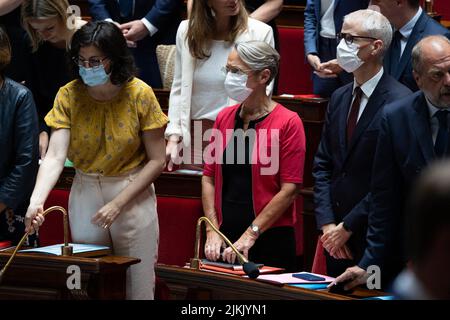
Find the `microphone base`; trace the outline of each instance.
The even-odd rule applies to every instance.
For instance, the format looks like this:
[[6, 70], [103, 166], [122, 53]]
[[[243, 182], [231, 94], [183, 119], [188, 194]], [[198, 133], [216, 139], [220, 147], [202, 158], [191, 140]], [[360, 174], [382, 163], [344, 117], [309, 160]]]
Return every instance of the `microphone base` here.
[[61, 250], [62, 256], [72, 256], [73, 254], [73, 247], [71, 246], [61, 246]]
[[200, 270], [200, 268], [201, 260], [198, 258], [194, 258], [190, 259], [190, 268], [193, 269]]

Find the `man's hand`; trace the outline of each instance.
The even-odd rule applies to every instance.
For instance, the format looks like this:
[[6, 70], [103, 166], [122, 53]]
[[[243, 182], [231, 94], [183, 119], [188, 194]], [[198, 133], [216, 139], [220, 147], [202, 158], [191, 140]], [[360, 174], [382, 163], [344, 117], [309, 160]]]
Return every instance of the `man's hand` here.
[[324, 78], [334, 78], [338, 76], [338, 74], [342, 72], [343, 70], [339, 65], [336, 58], [327, 62], [321, 63], [319, 67], [315, 72], [319, 77]]
[[[240, 252], [242, 252], [244, 256], [248, 259], [248, 254], [249, 250], [254, 244], [257, 238], [249, 229], [246, 229], [246, 230], [237, 241], [233, 244], [236, 249]], [[228, 262], [229, 263], [234, 263], [236, 259], [236, 255], [234, 251], [229, 247], [224, 250], [223, 255], [223, 260]]]
[[127, 41], [136, 42], [141, 40], [148, 35], [149, 35], [149, 31], [141, 20], [135, 20], [130, 22], [120, 25], [120, 28], [123, 34]]
[[347, 245], [344, 245], [338, 249], [335, 250], [331, 253], [329, 252], [332, 257], [336, 259], [345, 259], [352, 260], [353, 258], [353, 256], [350, 250]]
[[344, 290], [349, 290], [359, 285], [365, 285], [369, 276], [369, 274], [363, 269], [358, 266], [352, 266], [354, 267], [347, 268], [345, 272], [335, 279], [328, 287], [329, 288], [338, 283], [350, 281], [351, 282], [347, 283], [344, 287]]
[[327, 232], [324, 233], [320, 240], [322, 241], [324, 247], [330, 254], [332, 256], [339, 259], [351, 259], [351, 255], [350, 251], [347, 247], [343, 248], [345, 244], [346, 244], [352, 233], [346, 230], [343, 226], [343, 221], [340, 224], [332, 228], [331, 227], [327, 228]]
[[313, 54], [308, 54], [307, 57], [308, 62], [315, 71], [318, 71], [320, 67], [321, 63], [321, 61], [319, 57], [317, 55]]
[[332, 231], [336, 226], [336, 224], [335, 223], [331, 223], [329, 224], [323, 225], [321, 228], [321, 229], [323, 233], [323, 235], [324, 235]]

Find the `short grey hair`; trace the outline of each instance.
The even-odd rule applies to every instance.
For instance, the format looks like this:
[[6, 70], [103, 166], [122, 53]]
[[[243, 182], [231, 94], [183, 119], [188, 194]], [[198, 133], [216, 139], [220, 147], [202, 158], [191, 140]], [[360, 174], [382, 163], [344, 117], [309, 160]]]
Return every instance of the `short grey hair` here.
[[367, 9], [352, 12], [344, 17], [344, 23], [350, 21], [355, 22], [362, 28], [362, 32], [366, 33], [367, 36], [375, 38], [380, 40], [384, 43], [381, 51], [381, 56], [382, 58], [390, 45], [392, 40], [393, 32], [392, 27], [388, 19], [383, 15], [379, 12], [373, 10]]
[[274, 79], [278, 72], [279, 66], [280, 57], [279, 53], [266, 42], [253, 40], [251, 41], [236, 43], [235, 48], [239, 57], [241, 58], [243, 62], [249, 66], [252, 71], [261, 71], [265, 69], [270, 69], [270, 77], [266, 84], [267, 85]]
[[450, 40], [446, 37], [442, 35], [432, 35], [423, 38], [413, 47], [411, 55], [412, 66], [413, 70], [419, 74], [422, 72], [422, 67], [424, 58], [425, 58], [422, 53], [422, 47], [425, 41], [426, 42], [434, 40], [437, 41], [441, 41], [450, 45]]

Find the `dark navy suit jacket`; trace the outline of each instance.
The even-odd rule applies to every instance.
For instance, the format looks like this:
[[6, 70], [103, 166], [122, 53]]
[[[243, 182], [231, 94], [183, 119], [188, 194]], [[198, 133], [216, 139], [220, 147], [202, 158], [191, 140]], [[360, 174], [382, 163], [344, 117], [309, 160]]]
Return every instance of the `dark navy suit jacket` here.
[[[304, 36], [305, 56], [311, 53], [318, 53], [318, 43], [320, 34], [321, 4], [321, 0], [307, 0], [307, 2], [304, 14]], [[369, 1], [367, 0], [335, 0], [334, 21], [336, 33], [341, 31], [344, 16], [354, 11], [367, 8]]]
[[398, 66], [394, 74], [390, 68], [390, 62], [392, 54], [391, 50], [392, 46], [388, 50], [385, 56], [384, 63], [385, 70], [396, 79], [408, 87], [413, 91], [419, 90], [413, 77], [412, 70], [411, 54], [414, 46], [424, 37], [432, 35], [444, 35], [450, 39], [450, 31], [434, 20], [423, 11], [415, 25], [405, 47]]
[[181, 0], [135, 0], [134, 5], [134, 9], [131, 16], [124, 21], [121, 17], [119, 4], [117, 0], [88, 0], [92, 17], [96, 20], [104, 20], [109, 18], [120, 23], [145, 18], [159, 30], [155, 35], [161, 34], [172, 38], [174, 44], [175, 42], [176, 31], [180, 22]]
[[374, 176], [371, 189], [372, 197], [372, 208], [368, 216], [369, 226], [367, 234], [368, 245], [359, 265], [365, 267], [375, 264], [384, 267], [383, 273], [385, 277], [400, 272], [406, 261], [406, 256], [403, 249], [404, 239], [404, 207], [411, 188], [421, 170], [435, 158], [428, 108], [424, 94], [419, 90], [412, 95], [386, 106], [383, 112], [380, 127], [380, 131], [374, 163]]
[[314, 199], [316, 207], [316, 219], [319, 228], [328, 223], [334, 223], [338, 224], [343, 221], [353, 233], [348, 243], [349, 247], [353, 254], [356, 264], [363, 255], [366, 245], [367, 220], [370, 198], [370, 183], [372, 179], [372, 168], [379, 131], [379, 125], [383, 106], [398, 99], [411, 94], [410, 90], [388, 75], [384, 73], [371, 96], [358, 122], [350, 144], [346, 146], [346, 136], [347, 118], [352, 100], [353, 82], [336, 90], [332, 96], [329, 105], [321, 141], [315, 157], [313, 172], [315, 183]]

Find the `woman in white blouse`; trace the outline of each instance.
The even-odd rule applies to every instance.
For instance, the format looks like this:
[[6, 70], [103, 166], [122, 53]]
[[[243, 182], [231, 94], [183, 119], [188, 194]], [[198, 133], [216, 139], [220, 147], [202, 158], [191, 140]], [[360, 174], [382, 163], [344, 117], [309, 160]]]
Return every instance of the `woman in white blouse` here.
[[[202, 161], [201, 152], [209, 137], [203, 138], [203, 134], [207, 129], [211, 128], [218, 113], [225, 107], [236, 103], [227, 96], [224, 86], [225, 74], [223, 70], [229, 54], [232, 50], [235, 43], [252, 40], [258, 40], [266, 42], [274, 47], [273, 31], [268, 25], [255, 19], [249, 18], [244, 6], [243, 0], [211, 0], [207, 1], [194, 1], [190, 19], [181, 22], [177, 32], [176, 43], [177, 52], [176, 57], [174, 78], [169, 101], [169, 122], [165, 134], [168, 141], [166, 148], [166, 154], [168, 161], [168, 169], [172, 170], [174, 163], [179, 164], [181, 160], [185, 163], [194, 164], [189, 168], [202, 168]], [[183, 160], [178, 156], [183, 147]], [[271, 93], [273, 84], [268, 87]], [[196, 143], [194, 148], [194, 140], [201, 141]], [[196, 135], [192, 136], [195, 128]]]

